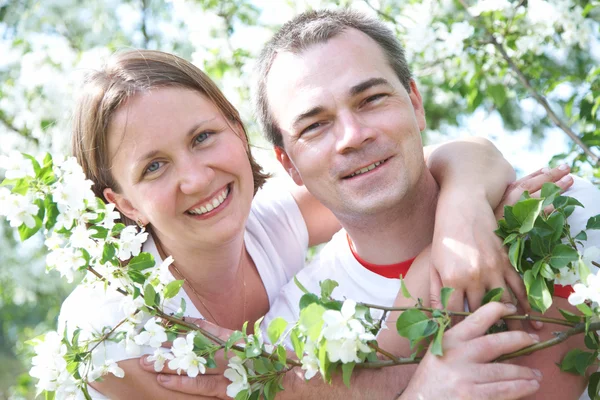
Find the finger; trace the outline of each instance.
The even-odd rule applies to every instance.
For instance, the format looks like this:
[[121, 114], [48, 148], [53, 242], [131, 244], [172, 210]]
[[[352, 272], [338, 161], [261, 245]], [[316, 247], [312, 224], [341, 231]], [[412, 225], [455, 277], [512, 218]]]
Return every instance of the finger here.
[[[541, 190], [543, 184], [549, 182], [557, 183], [570, 172], [570, 170], [567, 164], [563, 164], [558, 167], [552, 169], [545, 167], [514, 182], [507, 188], [506, 194], [503, 203], [508, 204], [513, 204], [518, 201], [521, 195], [524, 191], [528, 191], [530, 194]], [[565, 181], [560, 183], [561, 184], [567, 185], [572, 178], [567, 178]]]
[[[522, 310], [523, 314], [530, 314], [532, 311], [531, 306], [528, 300], [525, 286], [521, 277], [513, 268], [505, 275], [505, 279], [508, 284], [510, 289], [517, 300], [517, 305], [520, 310]], [[543, 323], [539, 321], [530, 321], [530, 325], [535, 329], [538, 330], [543, 327]], [[509, 324], [509, 329], [512, 329], [511, 324]]]
[[455, 326], [445, 334], [445, 340], [455, 345], [463, 341], [467, 341], [478, 337], [482, 335], [495, 323], [504, 316], [516, 313], [516, 307], [511, 304], [505, 304], [497, 302], [491, 302], [477, 309], [474, 313], [470, 315], [463, 321]]
[[472, 367], [470, 375], [475, 383], [479, 384], [496, 382], [517, 380], [521, 379], [526, 380], [542, 380], [542, 373], [538, 370], [523, 366], [505, 363], [491, 363], [489, 364], [479, 364]]
[[471, 288], [466, 291], [466, 295], [469, 309], [469, 311], [474, 311], [481, 307], [483, 298], [486, 292], [484, 286], [478, 286], [475, 288]]
[[193, 378], [186, 376], [159, 374], [157, 378], [159, 385], [170, 390], [199, 396], [205, 396], [201, 399], [217, 399], [226, 398], [226, 390], [227, 386], [230, 382], [221, 375], [198, 375], [197, 377]]
[[430, 306], [435, 309], [441, 309], [443, 308], [441, 303], [440, 294], [442, 286], [441, 278], [438, 272], [434, 267], [430, 267]]
[[527, 380], [519, 379], [521, 380], [516, 380], [481, 384], [477, 385], [475, 390], [477, 394], [472, 398], [490, 400], [508, 400], [524, 398], [535, 393], [540, 387], [540, 383], [536, 380]]
[[510, 353], [532, 345], [540, 341], [537, 335], [528, 333], [523, 331], [507, 331], [483, 336], [470, 340], [464, 350], [462, 356], [466, 359], [481, 363], [493, 361], [502, 355]]

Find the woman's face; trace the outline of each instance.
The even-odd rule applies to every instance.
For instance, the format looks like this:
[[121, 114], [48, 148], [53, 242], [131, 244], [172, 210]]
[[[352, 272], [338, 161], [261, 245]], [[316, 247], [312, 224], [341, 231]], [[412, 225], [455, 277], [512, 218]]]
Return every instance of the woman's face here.
[[197, 247], [218, 245], [227, 242], [243, 231], [253, 196], [253, 176], [246, 151], [247, 143], [241, 127], [225, 118], [214, 104], [198, 92], [182, 88], [166, 87], [152, 90], [132, 97], [115, 113], [109, 126], [108, 144], [112, 165], [112, 173], [121, 190], [119, 194], [111, 189], [105, 189], [105, 196], [117, 206], [129, 218], [151, 224], [155, 233], [168, 249], [189, 242]]

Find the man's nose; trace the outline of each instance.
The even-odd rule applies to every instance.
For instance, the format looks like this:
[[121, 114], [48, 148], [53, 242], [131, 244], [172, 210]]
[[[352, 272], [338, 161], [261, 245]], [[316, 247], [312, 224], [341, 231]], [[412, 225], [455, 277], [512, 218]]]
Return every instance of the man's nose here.
[[336, 149], [339, 153], [343, 153], [359, 149], [374, 138], [372, 129], [367, 126], [365, 126], [355, 114], [351, 112], [347, 112], [339, 114], [337, 121], [338, 137]]
[[205, 192], [208, 187], [214, 178], [215, 174], [214, 169], [201, 160], [198, 160], [197, 157], [189, 157], [178, 165], [176, 173], [177, 173], [179, 182], [179, 187], [182, 193], [187, 194], [193, 194]]

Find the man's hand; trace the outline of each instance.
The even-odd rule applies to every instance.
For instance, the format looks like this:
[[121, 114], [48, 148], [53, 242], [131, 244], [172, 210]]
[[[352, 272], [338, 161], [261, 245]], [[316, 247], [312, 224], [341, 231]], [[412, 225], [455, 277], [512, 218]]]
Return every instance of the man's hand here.
[[[486, 292], [495, 288], [503, 288], [504, 292], [501, 301], [505, 303], [514, 303], [513, 295], [526, 314], [531, 311], [521, 277], [511, 265], [501, 241], [494, 232], [497, 226], [496, 218], [502, 217], [504, 205], [514, 204], [525, 190], [538, 197], [543, 183], [554, 182], [564, 190], [571, 186], [573, 179], [568, 175], [569, 169], [565, 165], [554, 169], [542, 169], [516, 181], [508, 187], [501, 202], [493, 213], [483, 195], [475, 191], [448, 191], [441, 194], [437, 213], [432, 252], [430, 295], [432, 307], [441, 308], [439, 297], [442, 287], [451, 287], [455, 289], [451, 296], [448, 308], [452, 310], [463, 310], [465, 296], [470, 310], [476, 310], [481, 304], [482, 299]], [[539, 329], [542, 325], [532, 322], [534, 328]]]
[[[178, 375], [177, 371], [169, 369], [166, 363], [162, 371], [157, 374], [157, 381], [159, 385], [167, 389], [177, 392], [199, 396], [198, 399], [226, 399], [230, 398], [226, 394], [227, 386], [232, 382], [223, 376], [228, 363], [222, 350], [215, 354], [216, 368], [207, 369], [205, 374], [198, 375], [196, 378], [191, 378], [186, 375]], [[209, 332], [223, 340], [227, 340], [233, 331], [222, 328], [203, 320], [191, 321], [208, 332]], [[147, 360], [148, 356], [144, 356], [140, 358], [140, 366], [146, 371], [155, 373], [153, 362]]]
[[521, 398], [535, 393], [540, 388], [541, 374], [537, 369], [502, 363], [490, 363], [499, 356], [534, 344], [539, 341], [538, 335], [517, 331], [512, 331], [483, 336], [488, 328], [504, 316], [515, 313], [516, 309], [513, 305], [494, 302], [482, 307], [443, 335], [443, 356], [439, 357], [428, 352], [422, 361], [406, 389], [399, 399], [442, 400], [440, 399], [505, 400]]

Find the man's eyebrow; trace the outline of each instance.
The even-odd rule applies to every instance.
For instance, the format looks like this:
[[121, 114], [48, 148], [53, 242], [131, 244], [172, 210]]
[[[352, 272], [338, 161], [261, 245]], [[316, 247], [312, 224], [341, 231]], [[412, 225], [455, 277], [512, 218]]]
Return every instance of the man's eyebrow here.
[[300, 114], [293, 120], [292, 127], [293, 129], [297, 129], [298, 125], [300, 125], [302, 121], [308, 118], [312, 117], [321, 113], [324, 111], [324, 108], [320, 106], [317, 106], [312, 108], [307, 111]]
[[381, 78], [371, 78], [356, 85], [350, 88], [349, 94], [351, 97], [359, 94], [365, 91], [374, 86], [383, 85], [392, 87], [388, 80]]
[[[186, 138], [192, 136], [203, 126], [215, 120], [217, 118], [216, 116], [211, 118], [201, 121], [195, 124], [190, 128], [186, 134]], [[160, 150], [151, 150], [138, 158], [136, 161], [136, 165], [143, 164], [147, 160], [153, 158], [160, 153]]]

